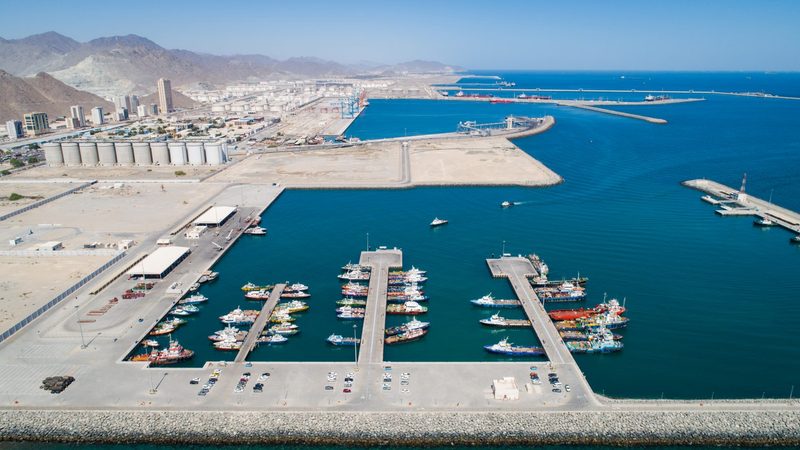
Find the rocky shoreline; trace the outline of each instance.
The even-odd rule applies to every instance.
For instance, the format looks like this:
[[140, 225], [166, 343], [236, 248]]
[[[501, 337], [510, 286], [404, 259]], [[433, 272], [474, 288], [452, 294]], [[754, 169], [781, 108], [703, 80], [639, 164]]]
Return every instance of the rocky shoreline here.
[[593, 412], [506, 412], [500, 413], [392, 412], [246, 412], [174, 411], [2, 410], [0, 414], [0, 441], [49, 441], [93, 443], [207, 444], [289, 444], [366, 446], [379, 445], [538, 445], [557, 444], [590, 445], [753, 445], [800, 446], [800, 411], [711, 411], [629, 412], [615, 411]]

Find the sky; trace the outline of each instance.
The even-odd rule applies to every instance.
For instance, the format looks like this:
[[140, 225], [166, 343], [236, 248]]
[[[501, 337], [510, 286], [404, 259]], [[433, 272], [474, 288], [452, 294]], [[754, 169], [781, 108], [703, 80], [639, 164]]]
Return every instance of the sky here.
[[568, 0], [438, 1], [434, 0], [360, 1], [335, 0], [325, 1], [170, 0], [98, 1], [39, 0], [35, 9], [18, 0], [0, 0], [0, 37], [12, 39], [53, 30], [83, 42], [97, 37], [130, 34], [142, 35], [166, 48], [177, 48], [213, 54], [262, 54], [282, 59], [294, 56], [313, 56], [345, 63], [366, 62], [391, 63], [417, 59], [434, 60], [471, 69], [578, 70], [736, 70], [800, 71], [800, 0], [692, 0], [572, 1]]

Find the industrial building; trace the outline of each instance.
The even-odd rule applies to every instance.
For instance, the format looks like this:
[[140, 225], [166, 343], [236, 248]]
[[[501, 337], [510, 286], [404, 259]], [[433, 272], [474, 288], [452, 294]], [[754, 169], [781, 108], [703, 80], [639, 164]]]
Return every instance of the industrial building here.
[[153, 165], [168, 166], [180, 166], [221, 165], [226, 163], [228, 159], [228, 153], [227, 144], [222, 141], [211, 142], [197, 141], [144, 142], [124, 141], [61, 141], [42, 144], [48, 166], [149, 166]]
[[173, 246], [158, 247], [154, 252], [143, 259], [126, 272], [129, 277], [155, 278], [162, 278], [166, 275], [190, 254], [190, 249], [187, 247]]
[[33, 112], [24, 114], [24, 125], [26, 134], [33, 136], [37, 136], [43, 133], [50, 131], [47, 113], [42, 112]]
[[194, 220], [193, 225], [197, 226], [216, 227], [221, 226], [230, 217], [235, 213], [236, 209], [235, 207], [221, 206], [214, 206], [207, 210], [196, 219]]

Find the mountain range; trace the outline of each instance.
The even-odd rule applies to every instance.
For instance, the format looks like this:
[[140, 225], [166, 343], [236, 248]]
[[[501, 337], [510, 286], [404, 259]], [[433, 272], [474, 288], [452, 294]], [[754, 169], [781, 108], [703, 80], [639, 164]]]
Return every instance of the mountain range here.
[[170, 78], [174, 87], [186, 86], [198, 83], [221, 85], [232, 82], [281, 78], [318, 77], [399, 73], [403, 72], [450, 73], [462, 69], [431, 61], [413, 61], [392, 65], [376, 65], [366, 64], [348, 65], [311, 57], [298, 57], [281, 60], [262, 55], [239, 55], [225, 56], [166, 49], [143, 37], [135, 35], [104, 37], [82, 43], [54, 31], [18, 39], [0, 39], [0, 68], [14, 75], [26, 77], [45, 72], [73, 87], [107, 98], [117, 95], [132, 94], [144, 95], [154, 92], [157, 78]]

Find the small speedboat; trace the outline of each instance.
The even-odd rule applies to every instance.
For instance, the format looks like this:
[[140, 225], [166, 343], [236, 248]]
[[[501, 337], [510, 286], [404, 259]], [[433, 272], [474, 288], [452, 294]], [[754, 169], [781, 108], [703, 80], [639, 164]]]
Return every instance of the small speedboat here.
[[142, 341], [142, 345], [149, 347], [159, 347], [160, 345], [158, 341], [153, 339], [149, 339]]
[[754, 226], [763, 227], [771, 227], [776, 225], [776, 222], [765, 217], [757, 219], [754, 222]]
[[501, 207], [506, 208], [510, 207], [514, 205], [512, 202], [507, 201], [503, 201], [501, 204]]
[[790, 239], [790, 242], [796, 244], [800, 244], [800, 234], [798, 234]]
[[244, 234], [253, 235], [266, 235], [268, 231], [264, 228], [259, 226], [253, 226], [255, 227], [247, 228], [244, 232]]
[[448, 223], [448, 220], [444, 219], [439, 219], [437, 216], [430, 224], [431, 227], [435, 227], [444, 225]]

